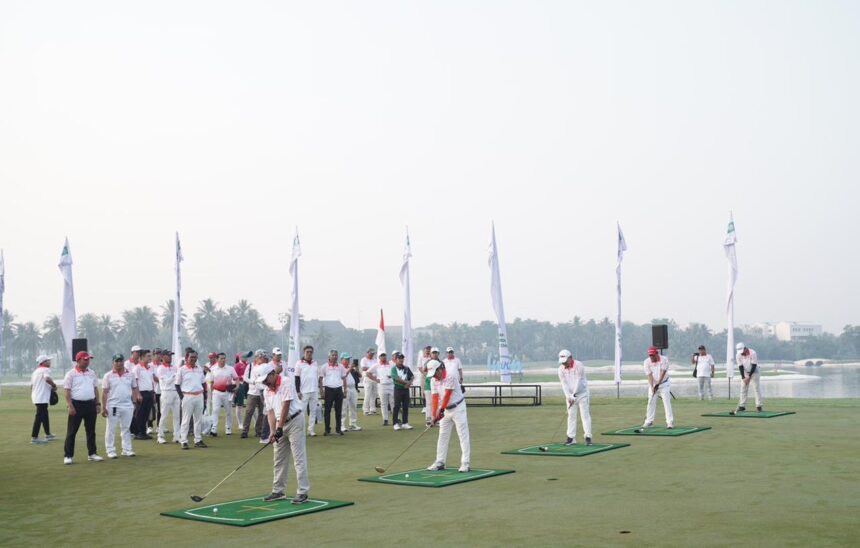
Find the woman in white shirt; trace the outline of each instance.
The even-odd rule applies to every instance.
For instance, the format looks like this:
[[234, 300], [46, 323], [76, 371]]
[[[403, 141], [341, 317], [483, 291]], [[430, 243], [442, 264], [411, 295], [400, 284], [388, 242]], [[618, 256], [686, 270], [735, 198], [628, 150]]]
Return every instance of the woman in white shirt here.
[[[50, 424], [49, 420], [48, 407], [52, 390], [56, 391], [56, 385], [50, 375], [50, 358], [45, 355], [40, 355], [37, 359], [37, 367], [32, 374], [31, 379], [31, 398], [32, 402], [36, 407], [36, 413], [32, 430], [31, 444], [42, 444], [54, 439], [56, 436], [50, 432]], [[38, 438], [41, 427], [44, 427], [45, 439]]]

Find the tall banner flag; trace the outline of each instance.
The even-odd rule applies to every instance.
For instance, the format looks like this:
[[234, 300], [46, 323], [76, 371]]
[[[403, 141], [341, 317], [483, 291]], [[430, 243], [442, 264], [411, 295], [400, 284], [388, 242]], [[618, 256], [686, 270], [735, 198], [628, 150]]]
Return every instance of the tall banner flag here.
[[734, 296], [735, 286], [738, 275], [738, 269], [736, 253], [736, 244], [737, 240], [733, 218], [733, 214], [730, 211], [730, 219], [724, 244], [724, 249], [728, 262], [728, 280], [726, 309], [727, 317], [727, 344], [726, 371], [730, 389], [730, 381], [734, 376], [736, 363], [735, 358], [734, 323]]
[[493, 222], [491, 232], [491, 240], [489, 248], [489, 258], [488, 262], [491, 273], [491, 295], [493, 308], [497, 317], [498, 327], [499, 349], [500, 381], [506, 383], [510, 383], [512, 381], [510, 368], [511, 358], [508, 343], [500, 277], [499, 264], [499, 259], [494, 226]]
[[3, 329], [4, 331], [4, 316], [3, 312], [4, 310], [3, 301], [5, 290], [5, 263], [3, 251], [4, 250], [0, 249], [0, 373], [2, 373], [3, 364], [4, 348]]
[[385, 332], [383, 311], [384, 310], [380, 309], [380, 318], [378, 330], [375, 343], [377, 347], [377, 357], [382, 353], [386, 353], [385, 340]]
[[299, 237], [297, 226], [293, 242], [291, 260], [289, 268], [289, 272], [292, 280], [292, 289], [291, 293], [292, 301], [290, 312], [290, 322], [289, 341], [287, 361], [289, 367], [293, 366], [299, 361], [300, 328], [299, 293], [298, 268], [298, 260], [301, 255], [301, 250]]
[[411, 369], [414, 369], [412, 361], [414, 352], [414, 344], [412, 332], [411, 316], [410, 273], [410, 260], [412, 256], [409, 236], [407, 228], [405, 249], [403, 255], [403, 260], [400, 271], [400, 279], [404, 292], [404, 311], [401, 350], [405, 357], [405, 366]]
[[178, 232], [176, 232], [175, 255], [176, 288], [172, 334], [172, 350], [177, 357], [177, 364], [179, 364], [184, 356], [181, 344], [181, 319], [182, 315], [181, 298], [181, 264], [183, 257]]
[[616, 269], [617, 297], [617, 311], [615, 325], [615, 359], [614, 380], [619, 391], [622, 378], [622, 269], [623, 255], [627, 248], [625, 237], [619, 223], [617, 223], [617, 258]]
[[72, 354], [72, 342], [77, 336], [77, 330], [74, 291], [72, 271], [72, 259], [68, 239], [66, 238], [58, 266], [64, 281], [63, 296], [63, 307], [61, 317], [61, 328], [66, 348], [67, 354], [71, 360], [75, 360]]

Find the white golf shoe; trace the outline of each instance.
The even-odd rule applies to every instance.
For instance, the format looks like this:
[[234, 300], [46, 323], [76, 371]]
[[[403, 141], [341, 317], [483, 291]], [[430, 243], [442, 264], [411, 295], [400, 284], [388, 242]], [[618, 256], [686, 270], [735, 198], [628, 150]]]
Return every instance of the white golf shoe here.
[[117, 458], [117, 454], [114, 452], [109, 452], [105, 455], [110, 459], [115, 459]]
[[69, 465], [73, 464], [73, 459], [70, 457], [64, 457], [63, 462], [64, 465]]
[[96, 454], [93, 454], [88, 456], [88, 460], [94, 462], [100, 462], [104, 460], [102, 457]]

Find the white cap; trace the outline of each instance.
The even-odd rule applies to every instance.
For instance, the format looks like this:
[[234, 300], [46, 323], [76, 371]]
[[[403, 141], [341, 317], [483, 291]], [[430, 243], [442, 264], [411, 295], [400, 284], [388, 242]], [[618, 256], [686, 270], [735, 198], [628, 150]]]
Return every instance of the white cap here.
[[283, 353], [280, 347], [274, 347], [272, 350], [272, 355], [283, 355]]
[[259, 373], [259, 378], [265, 379], [269, 374], [275, 372], [275, 367], [273, 364], [269, 363], [264, 365], [263, 366]]
[[431, 353], [433, 352], [437, 352], [437, 353], [439, 352], [439, 348], [434, 346], [434, 347], [431, 348]]
[[564, 364], [572, 355], [570, 351], [566, 349], [564, 349], [559, 352], [558, 356], [558, 360], [559, 364]]
[[431, 360], [426, 363], [427, 371], [427, 377], [433, 377], [439, 368], [444, 368], [444, 364], [437, 360]]
[[37, 357], [36, 362], [37, 364], [41, 364], [47, 361], [51, 360], [51, 357], [47, 355], [42, 354]]
[[736, 344], [736, 349], [737, 351], [741, 351], [745, 349], [745, 344], [741, 342], [740, 342]]
[[142, 350], [142, 349], [139, 345], [135, 345], [131, 347], [131, 352], [138, 352]]
[[450, 346], [449, 345], [446, 349], [446, 352], [454, 352], [454, 348]]

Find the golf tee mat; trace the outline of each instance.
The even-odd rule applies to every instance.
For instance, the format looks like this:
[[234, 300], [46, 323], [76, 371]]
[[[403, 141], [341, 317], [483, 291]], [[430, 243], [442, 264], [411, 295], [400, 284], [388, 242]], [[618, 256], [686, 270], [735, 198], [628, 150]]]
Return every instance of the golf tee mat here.
[[[643, 436], [658, 436], [675, 437], [702, 431], [709, 430], [711, 427], [685, 426], [677, 426], [672, 429], [664, 427], [657, 427], [655, 426], [643, 429], [641, 426], [637, 426], [603, 433], [603, 435]], [[641, 429], [643, 432], [636, 432]]]
[[437, 488], [507, 474], [514, 473], [514, 470], [472, 469], [468, 472], [458, 472], [458, 468], [448, 468], [441, 471], [431, 471], [424, 469], [418, 469], [358, 479], [362, 481], [398, 485], [429, 487]]
[[164, 516], [243, 527], [337, 508], [352, 505], [352, 502], [318, 499], [310, 499], [302, 505], [292, 505], [290, 496], [286, 499], [272, 502], [265, 502], [261, 496], [253, 498], [215, 503], [179, 511], [160, 513]]
[[[629, 444], [622, 443], [616, 444], [594, 444], [590, 446], [579, 444], [568, 446], [563, 443], [538, 445], [514, 450], [503, 451], [502, 454], [525, 455], [554, 456], [573, 457], [581, 457], [629, 446]], [[544, 446], [548, 451], [544, 452], [539, 449]]]
[[721, 417], [744, 418], [770, 418], [794, 414], [796, 413], [792, 411], [775, 412], [765, 411], [760, 412], [754, 411], [745, 411], [735, 412], [727, 411], [725, 412], [709, 413], [701, 415], [707, 417]]

